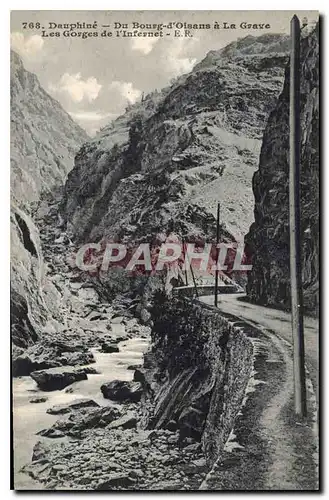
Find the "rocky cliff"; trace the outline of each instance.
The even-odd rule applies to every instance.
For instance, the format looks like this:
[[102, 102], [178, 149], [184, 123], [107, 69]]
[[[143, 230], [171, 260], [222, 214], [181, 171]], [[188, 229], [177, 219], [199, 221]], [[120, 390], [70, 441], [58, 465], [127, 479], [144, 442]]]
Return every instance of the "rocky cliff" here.
[[45, 195], [52, 197], [55, 189], [64, 183], [68, 171], [72, 168], [74, 155], [88, 136], [70, 117], [57, 102], [46, 93], [40, 85], [36, 76], [26, 71], [20, 58], [15, 52], [11, 52], [11, 288], [11, 308], [12, 338], [15, 346], [25, 347], [37, 338], [40, 325], [44, 322], [49, 314], [47, 303], [53, 308], [56, 294], [45, 278], [45, 273], [39, 235], [39, 229], [33, 220], [36, 209]]
[[10, 82], [11, 102], [11, 190], [12, 198], [19, 205], [39, 200], [42, 192], [52, 192], [53, 188], [64, 183], [67, 175], [72, 166], [72, 159], [83, 142], [88, 140], [87, 134], [74, 122], [57, 101], [47, 94], [40, 84], [36, 76], [25, 69], [21, 59], [15, 52], [11, 51], [11, 78]]
[[[289, 201], [288, 197], [289, 163], [289, 66], [286, 67], [284, 86], [275, 108], [270, 114], [263, 138], [259, 167], [253, 178], [253, 189], [255, 200], [254, 221], [247, 236], [249, 250], [253, 257], [253, 269], [249, 276], [247, 294], [251, 300], [264, 304], [280, 305], [289, 308], [290, 297], [289, 232]], [[301, 43], [301, 128], [302, 132], [301, 169], [301, 224], [303, 252], [302, 261], [305, 308], [310, 311], [315, 311], [319, 302], [319, 145], [319, 34], [317, 27], [313, 32], [303, 37]]]
[[235, 327], [212, 307], [207, 308], [200, 302], [193, 302], [186, 298], [167, 300], [159, 293], [155, 295], [152, 316], [154, 322], [151, 333], [152, 341], [152, 349], [144, 358], [144, 370], [138, 374], [144, 386], [144, 427], [155, 429], [163, 428], [179, 430], [181, 436], [201, 440], [208, 463], [212, 465], [220, 455], [230, 434], [244, 397], [249, 378], [251, 374], [253, 361], [253, 350], [252, 343], [241, 329]]
[[251, 179], [257, 164], [263, 130], [268, 116], [274, 107], [282, 85], [287, 54], [287, 36], [267, 35], [260, 37], [247, 37], [219, 51], [212, 52], [188, 74], [180, 77], [169, 87], [160, 92], [154, 92], [132, 107], [122, 116], [105, 128], [80, 150], [75, 159], [75, 166], [69, 175], [65, 187], [63, 210], [68, 229], [77, 241], [97, 241], [108, 237], [133, 242], [150, 240], [157, 234], [174, 232], [190, 240], [213, 240], [215, 233], [215, 217], [218, 200], [221, 204], [222, 236], [232, 239], [244, 235], [252, 220], [252, 204]]

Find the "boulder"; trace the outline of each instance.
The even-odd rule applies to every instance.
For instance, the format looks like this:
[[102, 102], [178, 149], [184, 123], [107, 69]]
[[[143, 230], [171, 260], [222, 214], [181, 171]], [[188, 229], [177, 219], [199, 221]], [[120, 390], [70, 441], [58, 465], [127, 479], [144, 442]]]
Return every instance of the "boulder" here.
[[142, 386], [140, 382], [130, 382], [124, 381], [114, 380], [101, 386], [101, 391], [104, 397], [104, 398], [122, 402], [136, 402], [140, 401], [142, 393]]
[[55, 367], [61, 365], [55, 361], [44, 360], [36, 358], [27, 354], [19, 356], [13, 360], [12, 366], [13, 376], [16, 377], [22, 376], [26, 376], [30, 375], [30, 373], [34, 371], [47, 369]]
[[66, 435], [72, 437], [80, 437], [82, 431], [89, 429], [104, 428], [113, 421], [121, 418], [121, 413], [117, 408], [109, 407], [90, 407], [88, 408], [82, 408], [69, 412], [69, 414], [56, 421], [54, 425], [50, 428], [41, 430], [38, 434], [43, 436], [52, 437], [60, 437]]
[[176, 433], [174, 434], [170, 436], [169, 436], [167, 440], [168, 444], [174, 445], [178, 445], [177, 444], [179, 440], [179, 435], [177, 435]]
[[87, 380], [87, 375], [84, 369], [77, 370], [75, 369], [52, 368], [47, 370], [35, 371], [30, 374], [31, 378], [36, 382], [38, 386], [41, 390], [46, 391], [60, 390], [77, 381], [83, 380]]
[[119, 352], [119, 348], [118, 348], [117, 344], [113, 343], [103, 342], [101, 345], [102, 352], [106, 353], [110, 353]]
[[36, 371], [45, 370], [62, 366], [68, 366], [84, 365], [94, 363], [95, 359], [92, 353], [87, 351], [86, 346], [79, 342], [75, 337], [70, 340], [65, 339], [65, 334], [60, 335], [62, 339], [50, 340], [48, 333], [43, 340], [29, 347], [24, 354], [20, 353], [13, 361], [12, 365], [13, 369], [13, 376], [27, 376]]
[[46, 397], [37, 397], [30, 399], [29, 402], [32, 403], [42, 403], [47, 401], [49, 399]]
[[78, 372], [82, 372], [86, 374], [99, 374], [100, 372], [95, 368], [90, 366], [86, 366], [86, 367], [77, 368], [76, 371]]
[[46, 458], [49, 454], [49, 448], [45, 442], [38, 441], [34, 446], [33, 449], [32, 458], [32, 462], [38, 461]]
[[48, 428], [50, 429], [45, 429], [37, 433], [39, 435], [50, 438], [61, 438], [65, 436], [65, 435], [62, 431], [52, 428]]
[[137, 369], [136, 369], [134, 373], [133, 381], [143, 383], [145, 382], [145, 376], [143, 372], [141, 370]]
[[65, 338], [61, 340], [59, 339], [48, 341], [48, 343], [47, 347], [52, 348], [55, 352], [58, 357], [64, 353], [69, 353], [67, 352], [75, 353], [79, 351], [86, 352], [87, 348], [80, 342], [72, 337], [72, 339], [70, 339], [66, 337], [66, 340]]
[[81, 399], [78, 399], [71, 402], [65, 405], [56, 405], [51, 408], [47, 408], [47, 413], [54, 415], [63, 414], [65, 414], [77, 409], [86, 408], [99, 407], [98, 403], [97, 403], [93, 400], [85, 398]]
[[204, 458], [200, 458], [182, 466], [182, 469], [186, 475], [193, 475], [202, 473], [207, 471], [208, 467], [207, 466], [206, 460]]
[[129, 365], [127, 368], [127, 370], [132, 370], [134, 371], [141, 367], [141, 364], [136, 364], [132, 365]]
[[134, 417], [132, 413], [127, 413], [127, 414], [118, 419], [115, 420], [110, 423], [107, 427], [109, 429], [115, 429], [119, 428], [128, 429], [136, 428], [137, 421], [136, 417]]

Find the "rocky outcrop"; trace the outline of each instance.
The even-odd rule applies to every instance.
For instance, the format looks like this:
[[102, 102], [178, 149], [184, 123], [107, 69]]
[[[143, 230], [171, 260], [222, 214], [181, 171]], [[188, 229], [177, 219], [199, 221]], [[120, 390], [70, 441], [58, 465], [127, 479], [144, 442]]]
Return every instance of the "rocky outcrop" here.
[[84, 368], [73, 368], [69, 367], [67, 368], [51, 368], [44, 370], [35, 371], [30, 374], [31, 378], [36, 382], [38, 386], [41, 390], [46, 391], [60, 390], [77, 381], [83, 380], [87, 380], [87, 373], [98, 373], [90, 367]]
[[90, 399], [84, 398], [80, 399], [79, 399], [72, 401], [72, 402], [65, 405], [57, 405], [52, 407], [47, 410], [47, 413], [54, 415], [60, 415], [69, 413], [73, 410], [79, 410], [83, 408], [88, 408], [99, 407], [98, 403]]
[[[205, 463], [199, 444], [194, 442], [179, 442], [179, 433], [161, 429], [150, 431], [132, 428], [124, 429], [120, 428], [102, 429], [99, 421], [94, 420], [95, 426], [91, 421], [91, 426], [79, 431], [85, 425], [80, 413], [72, 419], [73, 428], [69, 432], [75, 439], [40, 441], [34, 447], [32, 463], [25, 466], [24, 471], [43, 484], [46, 490], [72, 489], [85, 490], [130, 490], [134, 491], [149, 490], [159, 491], [178, 490], [197, 490], [205, 475]], [[112, 408], [102, 408], [101, 410], [106, 419], [111, 420]], [[59, 430], [53, 429], [54, 434], [59, 433], [58, 437], [62, 437]], [[107, 425], [112, 426], [116, 420]]]
[[36, 340], [51, 311], [56, 311], [56, 290], [47, 282], [40, 243], [39, 231], [35, 223], [34, 214], [46, 192], [51, 196], [65, 181], [68, 171], [72, 168], [74, 155], [88, 136], [71, 118], [57, 102], [43, 90], [36, 76], [25, 69], [19, 55], [11, 51], [11, 78], [10, 82], [11, 96], [11, 284], [12, 288], [11, 305], [12, 338], [14, 346], [25, 348]]
[[50, 295], [48, 296], [54, 299], [54, 291], [44, 283], [44, 267], [39, 235], [38, 230], [30, 216], [14, 204], [12, 204], [11, 213], [11, 315], [12, 337], [13, 344], [24, 349], [38, 338], [40, 325], [45, 322], [47, 314], [47, 304], [45, 300], [45, 296], [42, 291], [45, 286]]
[[32, 372], [57, 367], [69, 365], [71, 366], [80, 365], [85, 365], [96, 362], [95, 361], [94, 355], [83, 346], [71, 340], [71, 344], [67, 344], [56, 341], [49, 340], [49, 336], [45, 335], [44, 338], [39, 342], [27, 348], [24, 352], [13, 359], [13, 376], [24, 376], [28, 375]]
[[[56, 438], [68, 435], [72, 437], [76, 437], [80, 435], [82, 431], [94, 428], [102, 428], [107, 426], [121, 417], [121, 413], [119, 409], [112, 407], [100, 407], [95, 403], [86, 401], [82, 404], [76, 403], [67, 408], [69, 410], [64, 412], [65, 416], [56, 421], [54, 425], [48, 429], [41, 430], [39, 434], [44, 436]], [[49, 413], [56, 414], [56, 413], [49, 412]]]
[[36, 404], [41, 403], [43, 403], [47, 401], [48, 399], [48, 397], [44, 396], [46, 397], [38, 397], [32, 398], [30, 399], [30, 403]]
[[137, 420], [133, 413], [127, 413], [127, 414], [120, 418], [110, 423], [108, 427], [110, 429], [118, 429], [120, 428], [125, 429], [129, 429], [136, 428], [137, 422]]
[[71, 118], [56, 100], [46, 93], [40, 84], [36, 76], [25, 69], [21, 59], [15, 52], [11, 51], [11, 187], [12, 199], [16, 201], [18, 205], [39, 201], [41, 193], [47, 192], [51, 193], [53, 189], [63, 184], [69, 171], [72, 167], [72, 160], [80, 145], [88, 140], [88, 136]]
[[[289, 68], [287, 66], [283, 90], [274, 109], [271, 113], [264, 133], [259, 166], [253, 177], [253, 190], [255, 198], [254, 221], [246, 238], [252, 259], [253, 268], [249, 275], [247, 293], [250, 300], [263, 304], [290, 307], [289, 223], [289, 201], [288, 196], [289, 162]], [[302, 38], [301, 45], [301, 138], [302, 142], [301, 157], [301, 207], [302, 261], [304, 296], [304, 305], [309, 312], [316, 312], [319, 302], [319, 39], [318, 27], [313, 32]]]
[[257, 163], [263, 129], [269, 114], [275, 105], [282, 81], [287, 51], [287, 37], [276, 35], [266, 37], [247, 37], [223, 50], [211, 53], [190, 73], [179, 78], [168, 88], [145, 97], [143, 101], [128, 109], [126, 113], [104, 129], [91, 141], [80, 149], [66, 183], [62, 208], [68, 231], [78, 241], [98, 241], [105, 238], [131, 242], [153, 241], [157, 235], [172, 232], [190, 240], [213, 240], [215, 236], [215, 218], [217, 202], [221, 200], [221, 235], [224, 242], [245, 233], [252, 220], [252, 207], [251, 178]]
[[220, 455], [234, 425], [235, 418], [240, 409], [253, 365], [253, 345], [240, 329], [233, 326], [214, 308], [186, 299], [176, 299], [168, 302], [159, 294], [156, 299], [153, 311], [154, 326], [152, 330], [152, 352], [145, 357], [143, 386], [145, 391], [143, 400], [144, 416], [143, 425], [147, 428], [178, 429], [181, 437], [190, 437], [201, 441], [208, 463], [212, 465]]

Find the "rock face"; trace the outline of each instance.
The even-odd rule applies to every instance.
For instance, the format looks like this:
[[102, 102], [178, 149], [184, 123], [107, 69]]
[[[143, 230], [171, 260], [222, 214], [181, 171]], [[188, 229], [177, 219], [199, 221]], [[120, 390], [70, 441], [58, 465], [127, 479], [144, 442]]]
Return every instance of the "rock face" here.
[[42, 89], [36, 76], [26, 71], [20, 58], [15, 52], [11, 52], [11, 260], [11, 316], [13, 345], [24, 348], [34, 342], [39, 334], [40, 326], [44, 323], [55, 301], [56, 291], [46, 282], [38, 229], [33, 220], [33, 215], [44, 193], [51, 193], [64, 183], [68, 171], [72, 168], [74, 155], [83, 142], [89, 139], [87, 135], [70, 117], [59, 104]]
[[74, 122], [57, 101], [44, 91], [35, 75], [25, 69], [19, 56], [12, 50], [11, 55], [11, 182], [12, 198], [20, 204], [39, 200], [42, 193], [51, 191], [64, 183], [68, 172], [72, 166], [72, 159], [78, 148], [89, 136]]
[[103, 342], [101, 348], [102, 346], [102, 352], [107, 353], [119, 352], [119, 349], [115, 343], [111, 342]]
[[144, 386], [143, 407], [145, 415], [143, 427], [155, 429], [163, 428], [168, 429], [178, 428], [181, 437], [201, 440], [204, 452], [209, 464], [213, 464], [220, 455], [231, 431], [237, 414], [240, 409], [252, 368], [253, 360], [253, 345], [241, 329], [236, 328], [212, 307], [206, 307], [179, 299], [166, 301], [158, 294], [152, 314], [154, 321], [152, 334], [153, 347], [144, 364]]
[[137, 419], [131, 414], [127, 413], [126, 415], [110, 423], [108, 427], [110, 429], [114, 429], [119, 428], [128, 429], [135, 428], [137, 423]]
[[[255, 198], [255, 219], [246, 238], [250, 252], [253, 256], [253, 268], [249, 275], [247, 294], [251, 300], [263, 304], [279, 305], [290, 308], [289, 221], [289, 201], [288, 196], [289, 162], [289, 70], [287, 66], [283, 90], [275, 108], [271, 113], [264, 134], [260, 158], [259, 169], [255, 172], [253, 180], [253, 190]], [[312, 33], [302, 39], [301, 44], [301, 136], [302, 140], [301, 161], [301, 227], [303, 243], [302, 267], [303, 271], [304, 304], [308, 311], [316, 311], [319, 301], [319, 137], [319, 56], [318, 27]]]
[[42, 256], [38, 231], [30, 216], [18, 207], [12, 206], [11, 219], [11, 314], [12, 336], [13, 344], [22, 348], [26, 347], [35, 341], [38, 336], [37, 325], [41, 323], [46, 314], [47, 307], [40, 293], [43, 273], [43, 269]]
[[169, 88], [148, 95], [81, 148], [75, 159], [75, 165], [66, 182], [62, 211], [70, 232], [77, 241], [97, 241], [103, 238], [117, 238], [122, 241], [137, 242], [151, 240], [158, 234], [174, 232], [189, 240], [214, 238], [217, 201], [221, 200], [222, 236], [231, 239], [246, 232], [252, 220], [252, 204], [251, 179], [257, 163], [262, 134], [268, 115], [273, 109], [282, 84], [287, 56], [287, 36], [267, 35], [259, 38], [247, 37], [223, 50], [210, 53], [192, 72], [177, 79]]

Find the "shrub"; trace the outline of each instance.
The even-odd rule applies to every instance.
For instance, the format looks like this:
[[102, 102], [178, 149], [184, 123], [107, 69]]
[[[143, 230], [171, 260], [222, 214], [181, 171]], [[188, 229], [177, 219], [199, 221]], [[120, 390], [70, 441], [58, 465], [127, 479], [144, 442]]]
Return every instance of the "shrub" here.
[[202, 308], [191, 301], [181, 298], [173, 298], [169, 300], [164, 292], [159, 291], [154, 294], [153, 306], [151, 310], [151, 314], [153, 322], [153, 326], [151, 334], [153, 345], [156, 350], [159, 364], [161, 370], [168, 370], [170, 377], [178, 373], [183, 369], [197, 366], [201, 368], [205, 366], [206, 356], [204, 347], [208, 339], [208, 324], [203, 315]]

